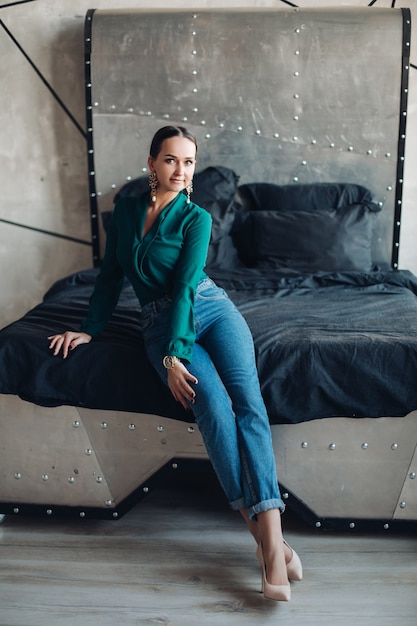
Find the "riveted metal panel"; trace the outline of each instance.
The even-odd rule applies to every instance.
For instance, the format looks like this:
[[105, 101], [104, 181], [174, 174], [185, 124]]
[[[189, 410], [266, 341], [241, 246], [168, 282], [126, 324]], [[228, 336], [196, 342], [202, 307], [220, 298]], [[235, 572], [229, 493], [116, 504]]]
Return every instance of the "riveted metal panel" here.
[[163, 12], [98, 10], [90, 14], [91, 30], [88, 45], [89, 80], [88, 95], [94, 144], [94, 163], [89, 175], [94, 179], [93, 202], [98, 201], [100, 211], [111, 208], [114, 193], [123, 183], [146, 172], [149, 142], [156, 129], [168, 123], [187, 125], [199, 140], [199, 168], [220, 163], [235, 170], [244, 182], [304, 183], [329, 181], [356, 182], [369, 188], [383, 207], [374, 236], [374, 260], [384, 266], [397, 263], [402, 181], [401, 176], [405, 135], [406, 97], [408, 70], [405, 41], [409, 36], [400, 9], [341, 8], [335, 9], [316, 9], [237, 11], [185, 11]]

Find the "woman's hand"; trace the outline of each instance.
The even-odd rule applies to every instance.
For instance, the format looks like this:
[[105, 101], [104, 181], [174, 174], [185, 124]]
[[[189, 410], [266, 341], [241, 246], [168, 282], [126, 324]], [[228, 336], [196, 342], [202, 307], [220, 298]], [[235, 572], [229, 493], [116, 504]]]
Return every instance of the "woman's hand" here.
[[178, 361], [172, 369], [168, 369], [168, 385], [175, 400], [181, 403], [186, 410], [190, 410], [188, 402], [192, 404], [195, 402], [196, 393], [189, 383], [198, 384], [197, 378], [190, 373], [182, 362]]
[[47, 338], [50, 340], [49, 349], [53, 350], [53, 355], [56, 356], [62, 351], [63, 358], [67, 358], [70, 350], [74, 350], [77, 346], [85, 343], [89, 343], [92, 339], [92, 336], [83, 332], [67, 331], [62, 334], [52, 335]]

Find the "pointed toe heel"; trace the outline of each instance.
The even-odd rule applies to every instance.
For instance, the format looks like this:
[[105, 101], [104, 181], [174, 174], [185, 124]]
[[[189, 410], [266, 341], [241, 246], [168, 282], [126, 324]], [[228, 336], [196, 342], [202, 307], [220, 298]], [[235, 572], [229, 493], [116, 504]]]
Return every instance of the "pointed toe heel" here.
[[290, 601], [291, 597], [291, 591], [290, 584], [284, 585], [273, 585], [268, 582], [266, 576], [266, 568], [261, 544], [258, 544], [256, 555], [258, 559], [261, 569], [262, 583], [262, 592], [265, 598], [276, 601]]

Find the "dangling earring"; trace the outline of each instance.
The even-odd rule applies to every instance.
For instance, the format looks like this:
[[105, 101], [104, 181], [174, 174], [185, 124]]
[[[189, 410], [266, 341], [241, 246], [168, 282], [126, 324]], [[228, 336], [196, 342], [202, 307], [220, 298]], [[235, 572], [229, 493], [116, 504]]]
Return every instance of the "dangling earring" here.
[[187, 200], [187, 204], [191, 203], [190, 202], [190, 198], [191, 194], [193, 191], [193, 184], [191, 180], [187, 187], [186, 186]]
[[151, 200], [154, 204], [156, 201], [156, 193], [158, 182], [157, 176], [156, 172], [150, 172], [149, 177], [149, 184], [151, 191]]

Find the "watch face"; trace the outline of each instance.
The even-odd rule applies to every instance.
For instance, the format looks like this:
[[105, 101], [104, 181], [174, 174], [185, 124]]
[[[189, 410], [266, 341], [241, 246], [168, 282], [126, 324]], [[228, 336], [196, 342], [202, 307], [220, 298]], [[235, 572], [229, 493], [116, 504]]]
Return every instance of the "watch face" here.
[[163, 360], [163, 364], [165, 368], [170, 369], [171, 369], [174, 367], [175, 361], [175, 357], [169, 356], [165, 356]]

